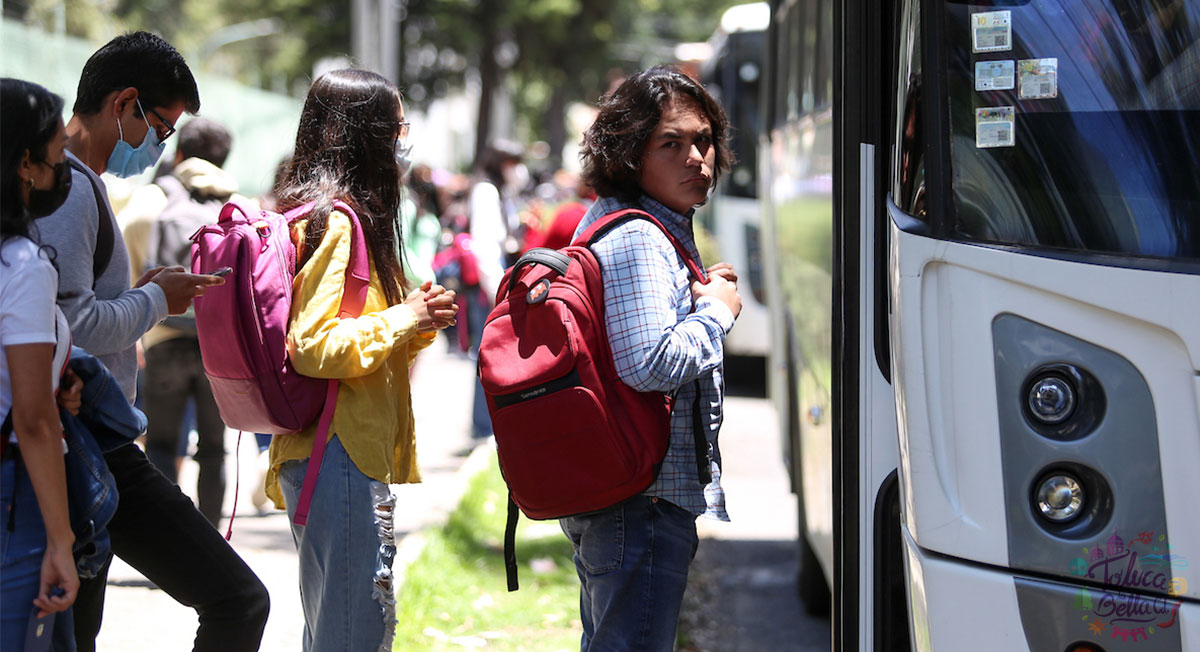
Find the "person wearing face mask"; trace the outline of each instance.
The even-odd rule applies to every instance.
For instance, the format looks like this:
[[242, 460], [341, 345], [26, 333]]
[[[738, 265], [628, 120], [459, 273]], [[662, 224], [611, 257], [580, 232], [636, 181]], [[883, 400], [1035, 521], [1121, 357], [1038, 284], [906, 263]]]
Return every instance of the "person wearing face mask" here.
[[[130, 288], [129, 257], [99, 175], [104, 172], [125, 177], [139, 174], [156, 163], [182, 112], [198, 113], [200, 102], [194, 78], [180, 54], [167, 42], [144, 31], [116, 37], [90, 56], [82, 72], [71, 117], [66, 126], [68, 161], [72, 169], [72, 189], [62, 207], [38, 223], [43, 241], [56, 249], [60, 266], [58, 303], [69, 321], [75, 343], [97, 357], [110, 370], [131, 404], [136, 396], [137, 340], [169, 315], [183, 314], [204, 288], [224, 283], [219, 276], [187, 273], [182, 267], [149, 270]], [[269, 598], [263, 584], [178, 487], [159, 472], [136, 445], [129, 444], [104, 454], [120, 495], [118, 510], [108, 527], [113, 552], [180, 603], [195, 609], [200, 619], [193, 649], [229, 652], [258, 649], [269, 608]], [[108, 566], [82, 584], [74, 607], [76, 642], [80, 650], [94, 650], [101, 619]]]
[[[396, 620], [392, 565], [395, 554], [393, 522], [406, 505], [397, 504], [387, 485], [420, 481], [409, 371], [416, 358], [455, 317], [454, 292], [410, 278], [399, 256], [402, 237], [396, 221], [402, 191], [395, 144], [408, 127], [399, 90], [384, 77], [368, 71], [347, 69], [328, 72], [315, 80], [303, 104], [292, 159], [278, 188], [278, 210], [307, 209], [290, 226], [296, 250], [296, 269], [287, 339], [288, 358], [298, 373], [337, 381], [337, 402], [328, 421], [271, 441], [266, 493], [278, 508], [287, 508], [299, 564], [299, 588], [304, 617], [303, 652], [391, 650]], [[353, 250], [364, 245], [369, 253], [370, 283], [359, 308], [345, 312], [346, 270]], [[295, 523], [297, 509], [307, 500], [310, 508], [304, 525]], [[322, 457], [314, 456], [315, 437], [327, 438]]]
[[0, 547], [4, 552], [0, 574], [0, 650], [22, 650], [32, 607], [42, 615], [67, 610], [75, 599], [79, 584], [72, 546], [75, 538], [69, 523], [62, 430], [55, 399], [60, 373], [68, 354], [70, 336], [66, 318], [55, 304], [58, 277], [53, 250], [39, 243], [35, 221], [57, 210], [71, 190], [72, 180], [64, 158], [65, 132], [61, 116], [63, 100], [37, 84], [9, 78], [0, 79], [0, 302], [0, 418], [6, 423], [0, 434], [0, 512], [8, 522], [0, 527]]
[[[506, 267], [514, 263], [521, 250], [519, 238], [520, 227], [516, 202], [519, 194], [528, 183], [528, 172], [522, 162], [525, 150], [519, 143], [497, 138], [487, 146], [480, 156], [475, 182], [470, 192], [468, 205], [471, 248], [478, 270], [479, 284], [478, 288], [464, 288], [463, 300], [466, 305], [466, 326], [472, 355], [476, 354], [482, 335], [482, 330]], [[482, 439], [491, 436], [492, 429], [483, 388], [476, 377], [472, 420], [473, 438]]]
[[[427, 280], [436, 281], [432, 265], [440, 237], [440, 225], [436, 216], [413, 199], [412, 192], [405, 192], [401, 200], [400, 207], [401, 231], [403, 246], [403, 261], [406, 267], [406, 273], [418, 284]], [[412, 182], [411, 178], [413, 145], [408, 140], [409, 124], [401, 124], [401, 131], [395, 145], [396, 162], [400, 172], [402, 187], [411, 188]]]

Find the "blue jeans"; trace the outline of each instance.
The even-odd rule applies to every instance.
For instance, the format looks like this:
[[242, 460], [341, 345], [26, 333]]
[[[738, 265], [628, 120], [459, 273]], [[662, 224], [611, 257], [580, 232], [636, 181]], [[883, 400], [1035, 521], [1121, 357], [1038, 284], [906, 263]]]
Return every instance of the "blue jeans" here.
[[[467, 325], [470, 330], [470, 353], [472, 360], [476, 360], [482, 337], [482, 331], [487, 318], [492, 308], [488, 298], [482, 289], [475, 288], [468, 291], [468, 314]], [[488, 410], [486, 398], [478, 374], [475, 374], [474, 385], [475, 383], [472, 412], [472, 432], [474, 438], [485, 438], [491, 436], [493, 431], [490, 414]]]
[[[46, 545], [46, 534], [43, 520], [27, 470], [14, 459], [5, 459], [0, 468], [0, 569], [0, 650], [22, 650], [28, 623], [34, 609], [33, 600], [37, 597], [40, 586], [40, 572]], [[56, 649], [74, 651], [73, 626], [70, 610], [56, 614], [55, 633]]]
[[583, 631], [580, 652], [672, 652], [680, 609], [687, 584], [688, 569], [699, 545], [694, 514], [664, 500], [639, 495], [600, 512], [560, 519], [560, 525], [574, 546], [574, 559], [581, 585], [580, 608]]
[[[335, 435], [326, 446], [306, 526], [292, 524], [292, 532], [299, 558], [300, 593], [305, 617], [303, 651], [338, 652], [391, 651], [395, 625], [395, 601], [392, 566], [396, 550], [393, 533], [394, 501], [386, 485], [363, 474], [349, 457]], [[280, 484], [290, 520], [294, 518], [309, 459], [286, 461], [279, 471]]]

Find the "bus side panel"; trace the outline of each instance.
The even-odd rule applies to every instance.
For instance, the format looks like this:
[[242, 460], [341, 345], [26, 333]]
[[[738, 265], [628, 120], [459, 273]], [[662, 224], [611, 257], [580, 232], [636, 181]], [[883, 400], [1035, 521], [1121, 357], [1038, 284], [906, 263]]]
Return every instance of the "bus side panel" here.
[[[1019, 254], [999, 249], [934, 240], [901, 232], [893, 223], [892, 295], [893, 299], [892, 333], [902, 461], [901, 465], [907, 524], [919, 545], [938, 552], [996, 565], [1010, 565], [1007, 538], [995, 534], [1007, 531], [1006, 510], [1030, 511], [1030, 504], [1008, 505], [1005, 498], [993, 328], [996, 317], [1008, 313], [1082, 340], [1126, 359], [1143, 376], [1154, 404], [1154, 422], [1125, 436], [1134, 438], [1156, 429], [1163, 504], [1173, 554], [1190, 559], [1200, 555], [1200, 519], [1193, 518], [1191, 499], [1200, 493], [1200, 409], [1194, 387], [1200, 355], [1200, 302], [1180, 298], [1200, 296], [1200, 277], [1084, 264]], [[1105, 530], [1128, 539], [1141, 535], [1141, 530], [1129, 532], [1119, 508]], [[1140, 470], [1137, 459], [1125, 459], [1104, 470], [1112, 483], [1124, 469]], [[1108, 391], [1109, 412], [1120, 413], [1124, 397]], [[1187, 595], [1200, 598], [1200, 579], [1189, 584]], [[1133, 511], [1158, 510], [1160, 505], [1129, 505]], [[1072, 444], [1078, 448], [1097, 445], [1086, 437]], [[1002, 409], [1020, 412], [1016, 400]], [[1063, 574], [1072, 559], [1061, 559]], [[1079, 540], [1080, 550], [1095, 540]]]

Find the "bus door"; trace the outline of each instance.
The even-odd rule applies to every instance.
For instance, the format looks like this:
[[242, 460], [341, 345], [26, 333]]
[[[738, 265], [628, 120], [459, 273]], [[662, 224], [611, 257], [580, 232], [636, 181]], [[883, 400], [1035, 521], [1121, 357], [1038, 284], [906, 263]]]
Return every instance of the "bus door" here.
[[896, 409], [888, 332], [889, 304], [887, 271], [888, 235], [886, 203], [893, 134], [890, 128], [895, 107], [895, 54], [900, 18], [897, 2], [866, 1], [834, 3], [835, 54], [833, 58], [834, 108], [833, 315], [833, 436], [834, 508], [833, 647], [837, 650], [883, 650], [902, 652], [909, 649], [908, 615], [900, 527], [901, 503]]

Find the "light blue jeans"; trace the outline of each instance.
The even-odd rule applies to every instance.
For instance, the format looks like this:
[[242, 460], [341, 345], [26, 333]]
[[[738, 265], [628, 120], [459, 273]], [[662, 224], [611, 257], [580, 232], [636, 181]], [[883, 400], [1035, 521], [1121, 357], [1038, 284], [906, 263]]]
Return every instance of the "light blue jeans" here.
[[[336, 436], [327, 444], [306, 526], [291, 525], [294, 541], [298, 551], [300, 592], [305, 619], [304, 652], [342, 652], [391, 651], [395, 625], [395, 600], [392, 567], [395, 551], [393, 531], [394, 500], [385, 484], [367, 477], [357, 468]], [[280, 483], [290, 520], [294, 517], [308, 463], [306, 459], [286, 462], [280, 468]]]
[[678, 618], [687, 583], [688, 569], [698, 547], [695, 515], [665, 500], [639, 495], [600, 512], [560, 519], [560, 525], [574, 546], [574, 559], [581, 585], [580, 611], [583, 628], [580, 652], [673, 652]]

